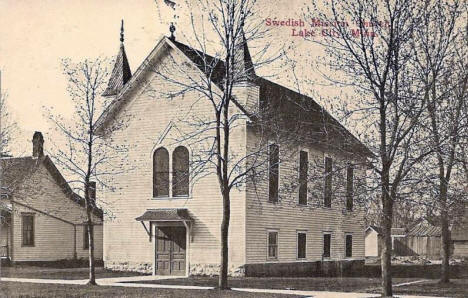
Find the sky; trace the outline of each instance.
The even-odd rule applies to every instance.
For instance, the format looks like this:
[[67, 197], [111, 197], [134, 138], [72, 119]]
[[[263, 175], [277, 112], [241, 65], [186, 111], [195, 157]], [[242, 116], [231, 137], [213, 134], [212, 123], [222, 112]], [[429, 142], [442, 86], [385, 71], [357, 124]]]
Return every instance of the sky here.
[[[11, 149], [13, 155], [30, 155], [30, 141], [34, 131], [42, 131], [46, 140], [45, 146], [47, 151], [47, 140], [55, 137], [52, 124], [47, 119], [46, 108], [50, 108], [68, 119], [72, 114], [72, 107], [66, 91], [66, 80], [62, 73], [61, 59], [68, 58], [76, 62], [89, 58], [104, 57], [111, 58], [117, 54], [119, 46], [120, 20], [125, 19], [125, 46], [132, 73], [136, 69], [156, 44], [163, 34], [168, 35], [168, 24], [171, 20], [174, 12], [163, 4], [163, 0], [39, 0], [0, 0], [0, 69], [2, 73], [2, 91], [8, 94], [8, 106], [13, 119], [18, 123], [19, 132]], [[268, 0], [259, 0], [264, 16], [281, 20], [291, 18], [298, 19], [303, 5], [303, 0], [277, 0], [273, 6]], [[314, 54], [309, 45], [305, 45], [296, 37], [291, 37], [291, 29], [287, 27], [276, 28], [275, 37], [292, 44], [291, 57], [301, 64], [301, 53], [307, 53], [307, 57]], [[187, 20], [183, 19], [188, 11], [175, 10], [182, 16], [177, 22], [176, 38], [183, 41], [192, 32]], [[281, 70], [274, 73], [281, 73], [276, 80], [282, 82]]]

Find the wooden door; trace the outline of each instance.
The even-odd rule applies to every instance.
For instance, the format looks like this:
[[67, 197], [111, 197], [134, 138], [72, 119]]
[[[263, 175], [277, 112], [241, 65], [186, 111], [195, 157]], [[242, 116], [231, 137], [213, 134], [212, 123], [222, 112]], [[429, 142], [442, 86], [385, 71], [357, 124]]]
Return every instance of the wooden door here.
[[186, 263], [186, 232], [185, 227], [160, 227], [156, 229], [156, 271], [156, 275], [185, 275]]

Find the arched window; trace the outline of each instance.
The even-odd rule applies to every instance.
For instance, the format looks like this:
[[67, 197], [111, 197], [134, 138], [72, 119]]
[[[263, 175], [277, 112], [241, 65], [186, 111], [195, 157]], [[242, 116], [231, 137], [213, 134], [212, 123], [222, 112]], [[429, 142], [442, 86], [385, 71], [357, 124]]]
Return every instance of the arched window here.
[[189, 196], [189, 153], [186, 147], [180, 146], [174, 150], [172, 160], [173, 175], [172, 188], [172, 194], [174, 197], [179, 196]]
[[164, 148], [159, 148], [154, 152], [153, 159], [153, 197], [160, 197], [169, 196], [169, 155], [168, 151]]

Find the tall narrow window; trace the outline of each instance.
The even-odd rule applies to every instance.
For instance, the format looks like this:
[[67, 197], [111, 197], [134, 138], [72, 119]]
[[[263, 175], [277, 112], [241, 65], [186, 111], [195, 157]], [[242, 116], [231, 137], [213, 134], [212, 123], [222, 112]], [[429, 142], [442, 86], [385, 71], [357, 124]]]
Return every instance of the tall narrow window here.
[[345, 257], [352, 257], [352, 236], [351, 234], [347, 234], [346, 236], [345, 245]]
[[300, 151], [299, 170], [299, 204], [303, 205], [307, 205], [307, 201], [308, 179], [308, 152], [304, 151]]
[[267, 246], [268, 252], [268, 258], [271, 259], [277, 259], [278, 257], [278, 232], [274, 231], [269, 231], [268, 234], [268, 242]]
[[297, 235], [297, 258], [300, 259], [305, 259], [306, 257], [306, 233], [304, 232], [298, 232]]
[[153, 159], [153, 197], [162, 197], [169, 196], [169, 155], [168, 151], [164, 148], [159, 148], [154, 152]]
[[273, 144], [269, 146], [269, 201], [272, 202], [278, 202], [279, 175], [279, 149], [278, 145]]
[[[83, 237], [83, 249], [88, 249], [89, 247], [89, 238], [88, 229], [88, 225], [85, 225], [83, 228], [84, 232]], [[93, 233], [93, 225], [89, 226], [91, 233]]]
[[331, 207], [332, 186], [332, 158], [326, 156], [325, 161], [325, 175], [324, 196], [324, 206], [327, 207]]
[[29, 214], [27, 215], [22, 215], [22, 245], [25, 246], [34, 246], [34, 215]]
[[329, 258], [331, 254], [331, 234], [327, 233], [328, 234], [323, 234], [323, 257], [325, 258]]
[[347, 174], [346, 193], [346, 208], [348, 211], [352, 211], [353, 209], [353, 191], [354, 193], [353, 184], [354, 183], [353, 180], [354, 180], [353, 175], [354, 170], [352, 166], [348, 166], [347, 170]]
[[172, 163], [173, 167], [173, 174], [172, 189], [174, 197], [179, 196], [189, 196], [189, 152], [186, 147], [180, 146], [174, 150], [173, 155]]

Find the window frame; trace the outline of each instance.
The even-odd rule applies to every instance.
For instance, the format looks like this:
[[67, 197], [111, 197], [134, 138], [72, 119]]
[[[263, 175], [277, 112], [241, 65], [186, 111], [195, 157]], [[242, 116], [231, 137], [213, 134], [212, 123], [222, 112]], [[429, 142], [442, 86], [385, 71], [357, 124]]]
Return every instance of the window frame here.
[[[179, 145], [172, 150], [172, 155], [170, 155], [170, 163], [171, 167], [170, 169], [172, 173], [170, 173], [171, 178], [170, 183], [170, 191], [171, 197], [176, 198], [185, 198], [190, 197], [190, 150], [186, 147], [187, 146]], [[174, 194], [175, 190], [175, 181], [176, 171], [174, 168], [175, 164], [175, 160], [174, 158], [176, 150], [180, 148], [182, 148], [186, 150], [187, 156], [187, 192], [186, 194], [176, 195]]]
[[[171, 197], [171, 183], [172, 185], [171, 176], [171, 156], [170, 152], [167, 147], [162, 146], [157, 148], [153, 151], [152, 157], [153, 169], [153, 186], [152, 197], [156, 199], [164, 198], [168, 198]], [[167, 174], [167, 195], [156, 195], [155, 190], [156, 192], [156, 177], [157, 173], [165, 173], [165, 177]], [[167, 173], [165, 172], [157, 172], [156, 169], [156, 154], [159, 150], [165, 150], [167, 154], [167, 162], [168, 164], [167, 169]]]
[[[275, 229], [268, 229], [266, 235], [267, 239], [266, 240], [266, 254], [267, 260], [272, 261], [278, 261], [279, 257], [279, 230]], [[276, 235], [276, 256], [270, 256], [270, 233], [275, 233]]]
[[[352, 164], [348, 164], [347, 168], [346, 169], [346, 211], [351, 212], [354, 210], [354, 172], [355, 168]], [[350, 180], [351, 177], [351, 182]]]
[[[353, 233], [345, 233], [345, 238], [344, 257], [347, 258], [352, 258], [353, 256]], [[346, 254], [348, 253], [348, 245], [347, 247], [348, 236], [352, 237], [351, 238], [351, 253], [350, 255]]]
[[[299, 260], [307, 260], [307, 231], [305, 230], [297, 230], [296, 233], [296, 259]], [[305, 235], [304, 252], [304, 257], [299, 257], [299, 235], [301, 234]]]
[[[326, 155], [324, 158], [324, 184], [323, 203], [323, 207], [328, 208], [332, 208], [332, 204], [333, 182], [333, 158], [330, 156]], [[328, 172], [327, 165], [327, 160], [330, 160], [330, 172]]]
[[[325, 259], [331, 259], [332, 253], [332, 232], [322, 232], [322, 258]], [[325, 235], [329, 235], [329, 249], [328, 256], [325, 256]]]
[[[280, 147], [278, 144], [274, 143], [270, 143], [268, 146], [268, 202], [271, 203], [275, 204], [279, 203], [279, 195], [280, 175]], [[276, 146], [277, 150], [277, 163], [276, 168], [277, 166], [276, 191], [276, 196], [275, 200], [272, 200], [271, 193], [271, 172], [272, 174], [271, 165], [271, 149], [269, 149], [273, 146]]]
[[[309, 162], [309, 152], [307, 149], [303, 149], [299, 151], [299, 157], [298, 178], [298, 186], [299, 184], [298, 193], [298, 205], [303, 206], [307, 206], [309, 197], [308, 190], [308, 182]], [[302, 171], [301, 164], [302, 166], [301, 159], [301, 153], [303, 153], [303, 151], [306, 155], [306, 159], [305, 180], [305, 203], [301, 201], [301, 188], [302, 190], [301, 175]]]
[[[22, 230], [21, 238], [22, 236], [21, 245], [23, 247], [35, 247], [35, 214], [33, 213], [21, 213], [21, 232]], [[31, 218], [31, 237], [30, 242], [26, 242], [25, 233], [25, 218]]]

